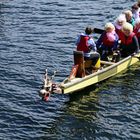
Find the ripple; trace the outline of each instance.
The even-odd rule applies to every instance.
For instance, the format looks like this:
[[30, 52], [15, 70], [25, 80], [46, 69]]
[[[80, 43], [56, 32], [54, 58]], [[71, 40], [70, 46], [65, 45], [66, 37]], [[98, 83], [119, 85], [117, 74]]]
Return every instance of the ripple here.
[[[1, 0], [0, 3], [0, 72], [0, 126], [0, 139], [4, 140], [11, 139], [17, 140], [22, 139], [26, 140], [31, 139], [50, 139], [54, 140], [67, 139], [78, 140], [76, 139], [91, 140], [96, 139], [102, 140], [119, 139], [139, 139], [140, 133], [139, 108], [140, 96], [139, 92], [140, 88], [140, 82], [139, 78], [140, 74], [139, 63], [126, 71], [103, 82], [96, 86], [92, 86], [74, 95], [61, 95], [53, 94], [48, 102], [42, 101], [38, 95], [42, 82], [46, 67], [49, 71], [49, 75], [52, 75], [54, 70], [58, 70], [55, 80], [59, 82], [63, 80], [67, 76], [71, 69], [71, 65], [73, 64], [73, 51], [75, 48], [75, 40], [78, 34], [84, 31], [85, 27], [89, 25], [93, 27], [103, 28], [105, 23], [109, 21], [113, 21], [120, 12], [127, 7], [131, 7], [133, 2], [131, 1], [122, 0], [120, 6], [120, 1], [105, 0], [99, 1], [95, 0], [93, 1], [89, 0], [85, 1], [77, 0], [60, 0], [58, 1], [54, 0], [50, 1], [40, 0], [32, 1], [28, 0], [24, 1], [20, 0]], [[99, 36], [95, 34], [95, 40]]]

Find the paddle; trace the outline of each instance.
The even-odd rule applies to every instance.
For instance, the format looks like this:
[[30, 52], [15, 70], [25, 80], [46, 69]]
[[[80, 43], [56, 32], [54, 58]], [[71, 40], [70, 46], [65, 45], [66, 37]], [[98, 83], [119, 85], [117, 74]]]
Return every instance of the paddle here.
[[105, 30], [97, 28], [94, 28], [94, 33], [101, 34], [105, 31]]

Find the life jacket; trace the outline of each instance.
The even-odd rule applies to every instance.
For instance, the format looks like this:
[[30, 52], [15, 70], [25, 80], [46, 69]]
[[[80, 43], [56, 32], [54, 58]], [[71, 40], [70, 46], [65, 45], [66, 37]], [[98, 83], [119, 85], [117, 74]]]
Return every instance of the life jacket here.
[[77, 46], [77, 51], [83, 51], [84, 53], [88, 53], [89, 51], [88, 40], [91, 38], [89, 36], [85, 36], [81, 35], [80, 37], [80, 41], [78, 45]]
[[133, 31], [127, 38], [124, 34], [123, 32], [120, 36], [121, 43], [125, 45], [128, 45], [132, 43], [132, 40], [135, 35], [135, 33]]
[[122, 34], [122, 30], [121, 29], [117, 29], [117, 27], [115, 30], [119, 38], [120, 38], [121, 34]]
[[137, 38], [140, 38], [140, 32], [137, 32], [136, 34]]
[[112, 47], [114, 45], [114, 41], [110, 41], [108, 37], [107, 36], [106, 32], [105, 32], [102, 40], [103, 44], [108, 47]]
[[136, 34], [137, 38], [140, 38], [140, 30], [139, 32], [140, 29], [134, 28], [134, 33]]

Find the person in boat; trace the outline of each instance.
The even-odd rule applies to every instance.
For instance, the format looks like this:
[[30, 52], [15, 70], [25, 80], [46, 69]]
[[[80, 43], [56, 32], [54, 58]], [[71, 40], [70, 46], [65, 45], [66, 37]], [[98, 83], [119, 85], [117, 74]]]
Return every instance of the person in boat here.
[[123, 24], [122, 29], [122, 33], [119, 39], [120, 39], [120, 47], [119, 47], [120, 49], [121, 57], [126, 57], [133, 54], [138, 52], [139, 50], [139, 45], [138, 40], [134, 32], [133, 31], [133, 26], [129, 23], [127, 22]]
[[135, 33], [138, 39], [139, 44], [140, 46], [140, 19], [137, 19], [135, 23], [134, 29], [134, 33]]
[[139, 8], [139, 17], [140, 15], [140, 0], [137, 0], [137, 1], [136, 5], [137, 4]]
[[[136, 16], [140, 18], [140, 0], [137, 0], [137, 2], [133, 4], [131, 8], [132, 8], [132, 14], [133, 12], [133, 8], [135, 12], [136, 11], [137, 11]], [[138, 6], [138, 11], [137, 9]]]
[[137, 0], [137, 3], [140, 8], [140, 0]]
[[98, 60], [100, 59], [100, 55], [97, 51], [96, 45], [94, 40], [93, 37], [93, 32], [94, 30], [90, 27], [86, 27], [85, 32], [86, 33], [81, 33], [78, 37], [77, 42], [76, 40], [77, 51], [82, 51], [84, 54], [84, 59], [87, 60], [92, 60], [92, 64], [95, 65], [97, 61]]
[[115, 30], [119, 37], [122, 31], [121, 28], [122, 30], [122, 25], [126, 22], [126, 18], [124, 14], [120, 14], [116, 19], [114, 22]]
[[117, 50], [118, 42], [118, 38], [119, 40], [117, 33], [115, 31], [115, 27], [111, 22], [107, 22], [109, 23], [106, 23], [105, 28], [105, 30], [101, 35], [98, 40], [97, 39], [96, 45], [101, 55], [101, 60], [103, 60], [108, 61], [108, 57], [109, 55], [113, 55], [113, 51]]
[[131, 9], [132, 13], [132, 15], [135, 21], [140, 18], [139, 13], [139, 7], [137, 3], [136, 3], [131, 7], [132, 11]]
[[126, 10], [122, 13], [125, 14], [126, 20], [126, 21], [132, 25], [134, 28], [135, 22], [135, 21], [131, 10]]

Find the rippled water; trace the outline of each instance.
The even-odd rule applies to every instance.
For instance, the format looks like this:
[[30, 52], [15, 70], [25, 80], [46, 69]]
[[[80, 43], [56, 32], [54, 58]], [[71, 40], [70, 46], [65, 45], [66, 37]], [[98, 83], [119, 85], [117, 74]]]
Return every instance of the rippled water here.
[[[95, 86], [93, 86], [75, 95], [52, 95], [49, 102], [43, 102], [38, 95], [38, 92], [42, 84], [42, 80], [45, 68], [48, 68], [50, 76], [54, 70], [58, 70], [56, 81], [58, 82], [64, 79], [70, 71], [73, 60], [72, 54], [75, 47], [74, 45], [77, 34], [84, 31], [85, 27], [88, 25], [95, 27], [102, 28], [106, 22], [113, 21], [122, 10], [131, 6], [135, 2], [131, 0], [99, 0], [88, 0], [84, 1], [80, 0], [49, 0], [51, 1], [43, 0], [1, 0], [0, 3], [0, 140], [25, 140], [29, 139], [40, 140], [62, 140], [66, 139], [77, 140], [113, 140], [117, 139], [130, 140], [136, 140], [140, 139], [140, 76], [140, 63], [130, 68], [125, 72]], [[94, 35], [96, 39], [99, 35]]]

